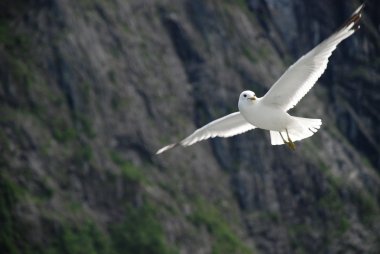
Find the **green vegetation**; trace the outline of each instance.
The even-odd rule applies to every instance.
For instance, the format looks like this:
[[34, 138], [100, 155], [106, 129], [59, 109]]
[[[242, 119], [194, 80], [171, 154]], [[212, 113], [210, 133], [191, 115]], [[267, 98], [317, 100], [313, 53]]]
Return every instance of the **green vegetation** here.
[[11, 36], [11, 34], [10, 29], [8, 25], [5, 21], [1, 21], [0, 24], [0, 43], [3, 44], [8, 45], [12, 43]]
[[34, 73], [30, 68], [28, 65], [27, 61], [20, 60], [16, 58], [12, 58], [10, 61], [10, 65], [11, 71], [13, 76], [17, 82], [17, 83], [27, 86], [25, 87], [30, 89], [31, 86], [34, 82], [36, 78]]
[[133, 165], [132, 163], [123, 159], [117, 152], [113, 151], [110, 154], [111, 159], [120, 169], [123, 177], [127, 180], [134, 182], [145, 182], [146, 180], [142, 171], [142, 170]]
[[95, 5], [98, 4], [98, 1], [90, 0], [82, 0], [78, 1], [78, 4], [82, 7], [81, 11], [85, 10], [86, 11], [92, 11]]
[[107, 75], [109, 80], [111, 81], [111, 84], [116, 84], [117, 82], [116, 78], [116, 74], [114, 70], [109, 70], [111, 71], [108, 71]]
[[10, 148], [10, 145], [6, 135], [2, 129], [0, 129], [0, 145], [2, 152], [1, 150], [0, 157], [0, 171], [1, 169], [1, 168], [6, 166], [7, 164], [7, 159], [5, 158], [5, 154], [9, 152]]
[[178, 253], [173, 248], [168, 246], [165, 240], [164, 232], [155, 215], [157, 209], [152, 204], [146, 203], [139, 207], [134, 207], [130, 205], [127, 206], [127, 213], [123, 222], [112, 226], [110, 230], [114, 248], [115, 250], [119, 250], [123, 253], [145, 254], [146, 253], [161, 254]]
[[368, 157], [367, 157], [363, 155], [361, 156], [360, 157], [360, 158], [364, 165], [369, 168], [373, 168], [373, 166], [371, 162]]
[[55, 230], [50, 232], [43, 232], [51, 235], [42, 245], [30, 242], [26, 238], [25, 232], [28, 232], [27, 225], [22, 222], [14, 213], [15, 206], [27, 196], [27, 193], [19, 187], [9, 178], [0, 172], [0, 219], [1, 223], [0, 232], [0, 252], [10, 254], [22, 253], [63, 254], [67, 253], [78, 254], [106, 254], [129, 253], [148, 253], [165, 254], [178, 253], [175, 249], [167, 244], [164, 232], [162, 227], [156, 216], [158, 208], [146, 201], [138, 207], [127, 205], [125, 211], [125, 215], [120, 223], [114, 223], [104, 230], [99, 227], [86, 213], [82, 208], [81, 204], [74, 202], [70, 204], [70, 213], [80, 214], [85, 215], [78, 217], [86, 217], [85, 221], [70, 221], [66, 219], [53, 216], [54, 222], [49, 218], [45, 218], [44, 223], [50, 224], [53, 223]]
[[259, 47], [257, 52], [259, 56], [260, 59], [266, 59], [270, 56], [271, 52], [269, 48], [267, 46], [263, 45], [264, 46]]
[[329, 242], [333, 239], [341, 237], [350, 227], [350, 222], [345, 210], [345, 207], [342, 198], [339, 194], [339, 189], [342, 189], [343, 183], [339, 178], [333, 176], [327, 172], [326, 173], [329, 184], [329, 188], [326, 194], [318, 200], [318, 207], [325, 211], [330, 218], [331, 224], [327, 233], [326, 241]]
[[356, 191], [352, 191], [353, 197], [353, 202], [355, 203], [358, 210], [358, 213], [362, 222], [366, 225], [370, 225], [377, 219], [379, 219], [380, 215], [380, 209], [375, 199], [372, 197], [367, 193], [362, 191], [360, 192]]
[[88, 221], [82, 224], [78, 224], [77, 226], [71, 225], [63, 224], [59, 234], [57, 236], [48, 246], [42, 249], [39, 253], [48, 254], [68, 253], [79, 254], [113, 254], [120, 253], [115, 251], [112, 247], [111, 241], [107, 234], [103, 233], [92, 221]]
[[305, 245], [303, 241], [302, 242], [302, 238], [308, 235], [309, 235], [312, 230], [311, 226], [306, 224], [293, 224], [288, 227], [288, 232], [290, 239], [292, 250], [295, 254], [300, 254], [307, 253], [305, 250]]
[[[350, 80], [358, 80], [356, 79], [366, 80], [370, 81], [372, 78], [373, 77], [369, 74], [368, 67], [361, 66], [357, 66], [357, 67], [353, 69], [353, 70], [348, 73], [347, 74], [347, 79]], [[376, 65], [376, 62], [375, 63]]]
[[248, 4], [247, 5], [247, 0], [236, 0], [232, 1], [234, 2], [241, 8], [245, 10], [247, 10]]
[[252, 53], [251, 49], [247, 48], [248, 47], [243, 47], [242, 49], [243, 53], [248, 59], [248, 61], [249, 59], [251, 63], [257, 63], [258, 61], [257, 57]]
[[197, 200], [196, 205], [196, 209], [193, 214], [190, 215], [189, 218], [197, 227], [205, 226], [210, 234], [213, 238], [212, 249], [212, 254], [227, 253], [252, 253], [252, 250], [242, 242], [233, 231], [225, 220], [220, 214], [216, 208], [212, 206], [201, 200]]
[[15, 55], [17, 51], [17, 53], [25, 54], [24, 53], [28, 52], [29, 48], [27, 47], [30, 45], [30, 41], [28, 37], [15, 33], [14, 29], [10, 27], [10, 25], [8, 21], [4, 19], [0, 19], [0, 44], [4, 45], [7, 50], [8, 54]]
[[38, 183], [39, 189], [38, 194], [33, 194], [29, 192], [26, 191], [26, 197], [30, 198], [34, 201], [38, 203], [44, 203], [50, 200], [54, 196], [55, 190], [50, 184], [49, 185], [48, 179], [45, 175], [45, 177], [41, 177], [40, 181], [38, 181]]
[[131, 163], [130, 162], [126, 162], [122, 165], [120, 166], [122, 173], [122, 174], [124, 177], [125, 178], [132, 181], [139, 182], [143, 181], [145, 179], [142, 172], [140, 171], [142, 170], [136, 167]]
[[260, 217], [262, 221], [269, 221], [269, 222], [277, 224], [280, 223], [281, 217], [279, 213], [277, 212], [273, 212], [267, 211], [269, 212], [262, 212], [259, 214], [259, 218]]
[[63, 128], [60, 127], [53, 129], [53, 133], [52, 133], [54, 138], [58, 141], [62, 143], [66, 143], [67, 142], [75, 139], [76, 137], [76, 133], [75, 129], [69, 127], [67, 128]]
[[241, 9], [245, 11], [249, 11], [248, 9], [248, 5], [247, 0], [225, 0], [223, 1], [227, 4], [235, 5], [239, 7]]
[[50, 127], [52, 130], [52, 134], [53, 136], [58, 142], [65, 143], [69, 141], [75, 140], [77, 138], [77, 134], [76, 130], [72, 127], [62, 118], [53, 118], [49, 123]]
[[123, 27], [123, 31], [128, 34], [129, 33], [131, 33], [131, 29], [127, 23], [124, 23], [122, 29]]
[[79, 85], [79, 93], [84, 104], [86, 104], [86, 105], [90, 103], [91, 95], [91, 90], [92, 88], [90, 83], [87, 79], [87, 81], [83, 82]]
[[17, 243], [20, 244], [22, 240], [22, 230], [21, 226], [17, 221], [13, 213], [15, 206], [20, 200], [24, 193], [22, 189], [18, 186], [1, 171], [0, 172], [0, 219], [1, 223], [0, 232], [0, 252], [12, 254], [13, 253], [19, 253]]
[[76, 112], [74, 116], [74, 118], [75, 122], [79, 123], [79, 131], [80, 131], [85, 134], [88, 138], [93, 138], [97, 135], [96, 134], [93, 128], [93, 125], [90, 119], [87, 115], [80, 113]]
[[[308, 253], [307, 249], [308, 249], [307, 241], [311, 236], [313, 232], [318, 231], [324, 236], [319, 240], [323, 241], [323, 246], [327, 248], [334, 242], [338, 241], [351, 227], [350, 221], [343, 198], [340, 191], [346, 189], [347, 187], [342, 179], [333, 175], [328, 165], [325, 164], [322, 159], [317, 159], [315, 162], [327, 182], [327, 186], [322, 195], [316, 202], [314, 205], [316, 210], [323, 215], [325, 227], [321, 228], [318, 222], [316, 222], [309, 224], [302, 224], [290, 225], [287, 227], [291, 242], [293, 253]], [[315, 147], [309, 146], [313, 148]]]
[[[80, 254], [109, 254], [126, 253], [143, 254], [147, 253], [160, 254], [165, 254], [178, 253], [175, 249], [168, 245], [165, 239], [165, 235], [161, 225], [156, 216], [157, 207], [145, 200], [140, 206], [126, 205], [124, 216], [122, 220], [116, 223], [109, 225], [107, 229], [101, 230], [91, 219], [87, 219], [84, 223], [60, 222], [60, 230], [49, 244], [45, 251], [39, 252], [49, 254], [67, 253]], [[72, 206], [76, 213], [84, 213], [80, 205], [73, 203]]]
[[343, 210], [343, 204], [340, 198], [339, 197], [338, 192], [334, 189], [330, 189], [318, 202], [319, 207], [323, 208], [329, 211], [339, 212]]
[[122, 103], [122, 102], [118, 95], [113, 95], [111, 99], [111, 106], [114, 111], [119, 111], [121, 107]]
[[339, 237], [343, 235], [351, 226], [350, 222], [347, 216], [348, 215], [344, 215], [337, 220], [336, 229], [334, 233], [336, 237]]
[[349, 220], [345, 211], [345, 207], [342, 198], [339, 194], [339, 189], [341, 189], [343, 185], [342, 181], [338, 178], [329, 174], [327, 175], [330, 186], [328, 191], [318, 202], [318, 206], [324, 210], [330, 213], [333, 218], [331, 220], [333, 224], [332, 228], [329, 232], [329, 235], [333, 237], [339, 237], [343, 234], [350, 228], [350, 224]]
[[82, 144], [76, 147], [76, 152], [74, 155], [74, 160], [78, 163], [85, 162], [89, 162], [93, 157], [93, 152], [92, 147], [88, 144]]

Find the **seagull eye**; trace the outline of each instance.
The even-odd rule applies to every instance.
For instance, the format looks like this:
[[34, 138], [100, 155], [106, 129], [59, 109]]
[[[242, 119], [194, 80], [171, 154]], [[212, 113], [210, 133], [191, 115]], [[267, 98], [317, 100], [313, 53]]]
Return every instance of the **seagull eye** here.
[[242, 96], [247, 97], [247, 95], [245, 94]]

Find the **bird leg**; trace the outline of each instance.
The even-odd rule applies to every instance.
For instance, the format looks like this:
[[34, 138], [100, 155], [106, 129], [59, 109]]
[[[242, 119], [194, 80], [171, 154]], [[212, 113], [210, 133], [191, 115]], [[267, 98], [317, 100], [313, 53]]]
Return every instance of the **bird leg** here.
[[287, 129], [286, 128], [287, 137], [289, 142], [287, 144], [290, 149], [294, 151], [295, 151], [296, 147], [293, 141], [291, 140]]
[[286, 141], [282, 135], [282, 134], [280, 131], [279, 133], [284, 143], [293, 151], [295, 151], [295, 145], [291, 140], [288, 133], [287, 128], [286, 130], [288, 141]]

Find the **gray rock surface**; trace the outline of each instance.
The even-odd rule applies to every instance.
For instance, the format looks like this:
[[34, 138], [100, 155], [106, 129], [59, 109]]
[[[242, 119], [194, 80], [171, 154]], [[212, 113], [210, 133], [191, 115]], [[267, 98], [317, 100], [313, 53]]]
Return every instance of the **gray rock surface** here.
[[293, 152], [284, 147], [271, 146], [268, 133], [259, 129], [230, 139], [214, 139], [186, 148], [178, 148], [159, 156], [154, 155], [156, 150], [166, 144], [177, 141], [211, 120], [237, 110], [238, 96], [242, 90], [252, 89], [261, 97], [290, 64], [338, 28], [358, 5], [359, 1], [241, 0], [182, 0], [80, 1], [52, 0], [17, 1], [0, 3], [0, 223], [0, 253], [378, 253], [380, 249], [380, 134], [377, 127], [380, 123], [378, 109], [380, 72], [380, 5], [375, 1], [368, 1], [360, 31], [340, 45], [331, 58], [327, 71], [312, 90], [291, 113], [303, 117], [323, 118], [323, 128], [311, 138], [297, 144], [297, 151]]

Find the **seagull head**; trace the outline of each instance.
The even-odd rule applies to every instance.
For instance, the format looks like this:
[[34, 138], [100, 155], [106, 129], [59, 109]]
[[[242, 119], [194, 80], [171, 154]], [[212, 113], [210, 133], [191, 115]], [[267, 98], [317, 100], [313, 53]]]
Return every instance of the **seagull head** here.
[[252, 102], [256, 100], [257, 98], [254, 92], [249, 90], [246, 90], [241, 93], [239, 98], [239, 102]]

